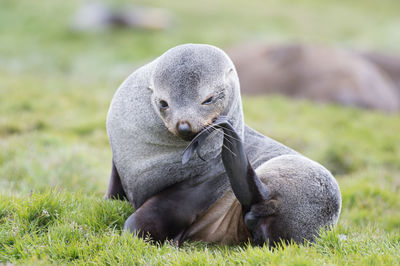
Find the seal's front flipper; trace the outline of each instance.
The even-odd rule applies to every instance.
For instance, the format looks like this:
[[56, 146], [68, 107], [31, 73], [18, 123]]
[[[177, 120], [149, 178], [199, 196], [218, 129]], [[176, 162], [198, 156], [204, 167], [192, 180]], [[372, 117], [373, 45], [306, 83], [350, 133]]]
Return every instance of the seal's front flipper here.
[[112, 167], [109, 184], [107, 191], [104, 197], [106, 199], [115, 199], [126, 200], [127, 198], [122, 186], [121, 180], [117, 170], [113, 161], [112, 162]]
[[172, 241], [179, 245], [187, 238], [187, 229], [213, 204], [215, 200], [212, 196], [215, 190], [215, 186], [218, 181], [216, 177], [215, 179], [207, 179], [200, 183], [194, 182], [190, 179], [185, 180], [170, 186], [149, 198], [127, 219], [124, 225], [124, 231], [130, 232], [144, 238], [148, 237], [153, 240], [162, 243], [167, 240]]

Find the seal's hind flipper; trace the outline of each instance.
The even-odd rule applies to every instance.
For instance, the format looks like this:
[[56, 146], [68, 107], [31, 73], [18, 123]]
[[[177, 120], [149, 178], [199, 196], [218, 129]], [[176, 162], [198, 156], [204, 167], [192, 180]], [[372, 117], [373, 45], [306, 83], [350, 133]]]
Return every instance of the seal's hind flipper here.
[[238, 134], [226, 116], [220, 116], [215, 121], [215, 122], [204, 129], [195, 137], [187, 147], [184, 152], [182, 160], [182, 164], [187, 163], [195, 151], [196, 151], [199, 156], [199, 150], [207, 137], [216, 129], [222, 129], [224, 132], [224, 143], [221, 154], [224, 167], [228, 175], [233, 192], [247, 213], [249, 211], [251, 206], [264, 200], [268, 197], [268, 189], [264, 186], [252, 167], [245, 153], [243, 144]]
[[219, 128], [221, 124], [228, 122], [228, 118], [225, 116], [220, 116], [214, 123], [208, 126], [198, 133], [195, 137], [189, 144], [184, 151], [182, 159], [182, 163], [183, 165], [187, 163], [190, 159], [195, 151], [200, 159], [204, 161], [206, 161], [200, 156], [199, 151], [206, 138], [215, 130]]
[[229, 179], [234, 194], [241, 204], [245, 213], [249, 211], [252, 205], [263, 201], [268, 198], [269, 194], [268, 188], [263, 184], [252, 167], [245, 152], [244, 147], [239, 135], [229, 121], [218, 121], [217, 119], [216, 123], [219, 123], [219, 127], [224, 131], [224, 143], [221, 154], [223, 164]]

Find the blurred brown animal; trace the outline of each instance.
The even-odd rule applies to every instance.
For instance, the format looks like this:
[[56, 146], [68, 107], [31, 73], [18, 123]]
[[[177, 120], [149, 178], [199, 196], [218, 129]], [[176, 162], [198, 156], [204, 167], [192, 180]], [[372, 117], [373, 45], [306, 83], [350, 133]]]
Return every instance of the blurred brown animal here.
[[398, 91], [400, 94], [400, 56], [385, 54], [377, 52], [365, 52], [360, 54], [362, 57], [374, 64], [382, 71], [388, 75], [392, 80], [395, 84]]
[[369, 62], [362, 56], [352, 52], [330, 47], [295, 44], [272, 46], [261, 44], [240, 45], [228, 51], [237, 69], [243, 94], [261, 94], [265, 93], [282, 94], [292, 97], [309, 99], [319, 102], [333, 102], [348, 106], [382, 110], [388, 112], [395, 112], [400, 110], [400, 90], [396, 91], [394, 82], [374, 64], [371, 58]]

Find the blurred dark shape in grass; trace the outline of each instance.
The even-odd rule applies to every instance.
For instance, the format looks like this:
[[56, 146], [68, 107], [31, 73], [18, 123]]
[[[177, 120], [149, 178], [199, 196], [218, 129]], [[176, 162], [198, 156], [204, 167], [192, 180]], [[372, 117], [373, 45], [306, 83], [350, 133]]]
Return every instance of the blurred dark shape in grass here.
[[71, 19], [72, 29], [83, 32], [92, 33], [99, 33], [108, 30], [112, 30], [116, 28], [129, 28], [141, 30], [147, 30], [151, 31], [158, 30], [165, 30], [169, 28], [173, 21], [173, 15], [166, 10], [141, 6], [136, 6], [131, 4], [122, 6], [117, 9], [113, 9], [102, 1], [92, 1], [84, 4], [79, 8]]
[[[326, 43], [343, 46], [350, 46], [359, 50], [379, 49], [389, 52], [396, 51], [400, 42], [398, 11], [399, 3], [395, 0], [386, 0], [378, 2], [374, 0], [325, 1], [311, 0], [304, 1], [274, 0], [269, 1], [257, 0], [245, 2], [224, 0], [216, 2], [211, 0], [197, 1], [136, 1], [135, 4], [169, 10], [176, 18], [176, 26], [164, 31], [152, 32], [128, 29], [118, 29], [99, 34], [78, 33], [70, 30], [71, 18], [86, 1], [76, 0], [57, 2], [50, 0], [44, 0], [39, 3], [27, 0], [1, 0], [0, 5], [0, 70], [15, 73], [34, 73], [38, 75], [74, 75], [83, 80], [103, 78], [110, 79], [115, 83], [129, 74], [133, 69], [149, 59], [176, 45], [187, 42], [210, 43], [224, 48], [235, 43], [254, 40], [261, 40], [271, 43], [294, 41], [305, 43]], [[126, 0], [104, 2], [115, 10], [133, 2]]]

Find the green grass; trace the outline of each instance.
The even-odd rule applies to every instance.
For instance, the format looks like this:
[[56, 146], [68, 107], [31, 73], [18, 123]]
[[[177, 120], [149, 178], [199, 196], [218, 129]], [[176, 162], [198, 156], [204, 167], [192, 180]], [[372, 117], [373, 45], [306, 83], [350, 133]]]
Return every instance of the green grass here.
[[[93, 196], [79, 196], [75, 193], [47, 191], [42, 193], [34, 193], [25, 197], [2, 196], [0, 208], [0, 242], [0, 261], [10, 261], [25, 264], [47, 263], [106, 264], [131, 264], [135, 263], [146, 264], [227, 264], [240, 263], [261, 264], [265, 263], [280, 264], [310, 264], [333, 263], [337, 264], [354, 263], [364, 264], [377, 263], [395, 264], [399, 260], [400, 237], [398, 233], [379, 228], [377, 223], [373, 222], [360, 226], [353, 224], [353, 219], [345, 214], [338, 226], [332, 231], [323, 233], [321, 237], [315, 244], [302, 246], [294, 244], [282, 246], [273, 250], [263, 247], [252, 247], [246, 243], [240, 246], [220, 246], [201, 243], [186, 243], [181, 249], [169, 244], [153, 245], [128, 234], [121, 234], [122, 224], [132, 210], [128, 203], [116, 201], [105, 201]], [[362, 196], [371, 197], [366, 190]], [[379, 189], [374, 196], [379, 197]], [[385, 207], [378, 203], [376, 207]], [[346, 196], [347, 189], [343, 189]], [[349, 204], [345, 203], [345, 209]]]
[[69, 29], [69, 17], [82, 1], [56, 1], [2, 0], [0, 4], [0, 263], [29, 264], [185, 264], [323, 264], [400, 264], [400, 116], [328, 105], [316, 105], [306, 101], [296, 101], [278, 97], [244, 98], [244, 110], [247, 123], [264, 134], [283, 142], [324, 165], [334, 173], [340, 185], [343, 199], [343, 209], [337, 226], [332, 232], [325, 232], [315, 244], [300, 246], [293, 244], [271, 250], [247, 245], [235, 246], [219, 246], [202, 243], [187, 243], [179, 249], [171, 245], [153, 245], [121, 232], [123, 223], [133, 210], [126, 202], [101, 200], [107, 185], [110, 168], [111, 154], [105, 129], [105, 120], [109, 103], [117, 87], [134, 68], [177, 44], [188, 42], [204, 42], [226, 47], [243, 40], [292, 41], [327, 43], [359, 49], [370, 48], [386, 51], [398, 51], [400, 21], [398, 15], [400, 4], [395, 0], [376, 1], [262, 0], [247, 1], [245, 7], [242, 1], [137, 1], [155, 6], [168, 7], [176, 16], [176, 26], [165, 32], [147, 32], [135, 30], [119, 30], [96, 34], [75, 33]]

